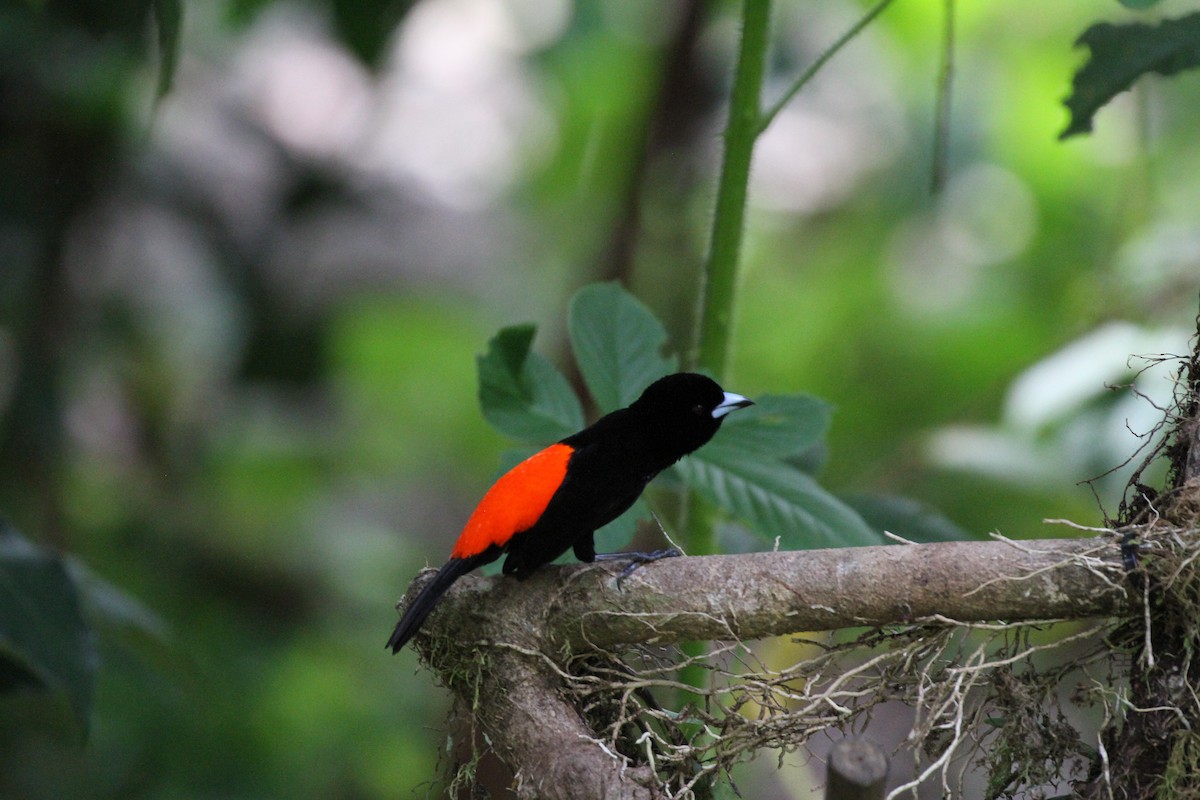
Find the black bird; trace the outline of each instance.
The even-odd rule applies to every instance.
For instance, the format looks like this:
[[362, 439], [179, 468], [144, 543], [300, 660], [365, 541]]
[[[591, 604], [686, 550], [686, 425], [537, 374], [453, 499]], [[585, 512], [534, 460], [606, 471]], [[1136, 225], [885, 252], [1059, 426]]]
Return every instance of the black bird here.
[[743, 396], [724, 391], [713, 379], [694, 373], [678, 373], [656, 380], [630, 406], [610, 413], [583, 430], [545, 448], [509, 470], [487, 491], [468, 521], [446, 563], [409, 606], [386, 644], [395, 653], [415, 634], [447, 589], [462, 575], [507, 553], [502, 572], [522, 580], [571, 548], [580, 561], [590, 563], [599, 558], [637, 558], [638, 554], [596, 555], [593, 533], [628, 510], [655, 475], [711, 440], [728, 413], [754, 404]]

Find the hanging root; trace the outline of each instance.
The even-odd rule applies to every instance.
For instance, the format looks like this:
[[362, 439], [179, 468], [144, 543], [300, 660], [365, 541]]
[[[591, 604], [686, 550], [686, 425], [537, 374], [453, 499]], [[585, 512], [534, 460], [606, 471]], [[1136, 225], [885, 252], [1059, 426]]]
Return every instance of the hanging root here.
[[[861, 733], [882, 703], [905, 703], [916, 715], [902, 752], [909, 774], [889, 796], [915, 796], [926, 784], [947, 796], [969, 796], [983, 789], [986, 798], [1051, 796], [1105, 776], [1099, 766], [1106, 740], [1132, 717], [1148, 713], [1169, 714], [1188, 735], [1172, 753], [1171, 778], [1176, 786], [1200, 773], [1189, 760], [1200, 753], [1200, 701], [1185, 681], [1170, 702], [1148, 709], [1131, 702], [1131, 687], [1150, 665], [1138, 656], [1153, 638], [1143, 619], [1052, 620], [1018, 623], [964, 623], [937, 617], [910, 624], [796, 637], [787, 651], [795, 660], [783, 667], [768, 666], [754, 649], [739, 642], [723, 643], [702, 657], [685, 657], [680, 650], [640, 648], [576, 656], [560, 669], [570, 699], [612, 756], [652, 768], [664, 798], [691, 798], [713, 777], [728, 778], [732, 768], [763, 750], [774, 750], [781, 761], [816, 736], [832, 731]], [[1166, 593], [1176, 619], [1200, 626], [1200, 540], [1195, 530], [1159, 529], [1141, 531], [1143, 564]], [[680, 668], [698, 664], [710, 674], [707, 685], [699, 689], [678, 683]], [[666, 708], [666, 701], [683, 695], [692, 699], [679, 709]]]

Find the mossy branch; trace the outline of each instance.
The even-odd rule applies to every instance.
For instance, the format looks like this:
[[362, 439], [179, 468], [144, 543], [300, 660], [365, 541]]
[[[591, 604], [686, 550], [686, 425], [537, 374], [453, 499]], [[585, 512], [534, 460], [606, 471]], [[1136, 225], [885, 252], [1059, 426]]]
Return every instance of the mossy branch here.
[[428, 624], [429, 631], [452, 630], [456, 638], [471, 641], [470, 629], [476, 626], [478, 641], [499, 641], [512, 634], [512, 626], [550, 648], [605, 648], [642, 643], [668, 644], [696, 640], [748, 640], [805, 631], [912, 622], [936, 616], [962, 622], [1072, 618], [1109, 615], [1129, 607], [1118, 537], [1024, 541], [955, 542], [673, 558], [642, 566], [618, 586], [615, 580], [625, 562], [545, 568], [523, 583], [504, 577], [466, 576], [452, 589]]

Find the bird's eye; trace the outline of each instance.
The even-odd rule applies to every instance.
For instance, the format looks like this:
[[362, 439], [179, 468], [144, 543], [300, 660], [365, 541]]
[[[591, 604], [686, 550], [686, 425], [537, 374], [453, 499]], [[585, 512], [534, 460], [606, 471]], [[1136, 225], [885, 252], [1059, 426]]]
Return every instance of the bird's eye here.
[[697, 416], [704, 416], [706, 409], [702, 404], [696, 404], [691, 408], [692, 413]]

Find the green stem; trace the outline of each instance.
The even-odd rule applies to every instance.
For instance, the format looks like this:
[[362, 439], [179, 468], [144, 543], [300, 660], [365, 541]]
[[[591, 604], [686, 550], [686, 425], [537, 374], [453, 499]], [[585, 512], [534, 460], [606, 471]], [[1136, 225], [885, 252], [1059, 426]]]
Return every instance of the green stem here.
[[778, 101], [761, 116], [758, 133], [763, 132], [790, 101], [820, 70], [825, 64], [891, 4], [895, 0], [881, 0], [873, 7], [814, 61], [795, 81]]
[[[732, 91], [710, 245], [705, 267], [705, 279], [700, 316], [697, 364], [720, 380], [725, 370], [730, 340], [739, 257], [742, 243], [753, 147], [761, 129], [761, 92], [765, 68], [771, 7], [771, 0], [745, 0], [742, 11], [741, 35]], [[687, 492], [681, 509], [688, 533], [688, 551], [692, 556], [716, 553], [715, 522], [710, 508], [692, 492]], [[708, 672], [696, 665], [680, 670], [681, 683], [701, 687], [708, 679]], [[704, 642], [684, 643], [683, 651], [691, 657], [705, 653]], [[699, 701], [699, 696], [685, 692], [680, 697], [681, 704]]]
[[942, 56], [938, 74], [934, 140], [931, 175], [931, 192], [937, 194], [943, 189], [946, 180], [949, 143], [950, 120], [950, 110], [954, 69], [955, 29], [955, 0], [944, 0], [944, 23]]
[[[753, 148], [759, 132], [761, 91], [765, 67], [771, 9], [771, 0], [745, 0], [742, 16], [741, 35], [732, 91], [710, 245], [705, 267], [705, 279], [700, 317], [697, 365], [720, 380], [724, 375], [730, 340], [738, 264], [742, 242]], [[683, 515], [687, 522], [689, 553], [696, 555], [716, 553], [715, 527], [711, 512], [692, 492], [684, 500]]]
[[[744, 0], [739, 48], [731, 96], [710, 246], [706, 263], [695, 365], [710, 372], [718, 381], [724, 377], [731, 335], [737, 273], [744, 231], [747, 197], [753, 151], [757, 138], [790, 100], [837, 52], [895, 0], [882, 0], [816, 60], [771, 109], [763, 113], [761, 103], [771, 11], [771, 0]], [[717, 550], [713, 509], [690, 491], [684, 497], [680, 511], [690, 555], [714, 554]], [[708, 672], [696, 665], [681, 669], [680, 681], [691, 686], [703, 686], [708, 680]], [[691, 657], [705, 653], [704, 642], [685, 643], [681, 649]], [[680, 704], [700, 701], [700, 695], [683, 691]]]
[[730, 102], [730, 110], [718, 187], [712, 234], [706, 265], [697, 358], [699, 366], [708, 370], [719, 380], [723, 375], [727, 359], [734, 303], [738, 262], [743, 236], [746, 202], [753, 149], [760, 127], [760, 98], [765, 66], [771, 6], [770, 0], [744, 0], [741, 37]]

